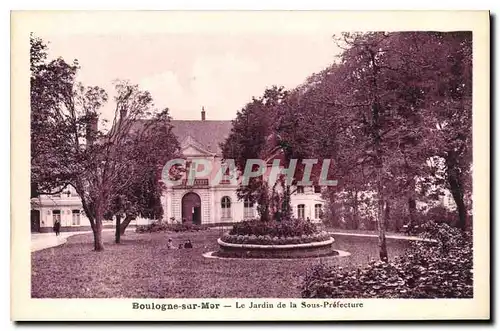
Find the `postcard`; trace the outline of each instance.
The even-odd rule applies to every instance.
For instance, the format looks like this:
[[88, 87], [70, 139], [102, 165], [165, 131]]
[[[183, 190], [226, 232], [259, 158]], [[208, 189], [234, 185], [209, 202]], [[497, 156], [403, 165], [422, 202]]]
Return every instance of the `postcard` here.
[[255, 321], [490, 320], [490, 157], [489, 12], [483, 11], [16, 11], [12, 13], [11, 204], [11, 319], [17, 321]]

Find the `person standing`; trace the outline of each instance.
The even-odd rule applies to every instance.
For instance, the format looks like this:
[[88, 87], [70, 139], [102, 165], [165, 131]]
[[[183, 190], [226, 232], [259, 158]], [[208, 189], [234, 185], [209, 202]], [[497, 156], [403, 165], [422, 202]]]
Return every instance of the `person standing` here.
[[56, 219], [54, 223], [53, 229], [56, 234], [56, 236], [59, 236], [60, 232], [61, 225], [60, 220]]

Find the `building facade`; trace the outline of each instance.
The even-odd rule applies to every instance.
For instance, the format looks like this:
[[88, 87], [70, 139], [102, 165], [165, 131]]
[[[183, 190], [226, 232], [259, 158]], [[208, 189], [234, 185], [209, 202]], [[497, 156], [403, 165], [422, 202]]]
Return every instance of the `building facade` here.
[[[190, 186], [185, 180], [177, 185], [167, 185], [161, 200], [164, 213], [162, 222], [191, 222], [195, 224], [214, 225], [228, 224], [257, 217], [257, 207], [248, 202], [239, 200], [236, 191], [238, 187], [229, 180], [213, 181], [213, 173], [203, 177], [198, 177]], [[180, 143], [182, 156], [188, 162], [198, 159], [206, 160], [211, 164], [213, 169], [219, 169], [223, 161], [220, 145], [228, 136], [232, 126], [231, 121], [206, 120], [203, 110], [201, 120], [172, 120], [173, 131]], [[32, 199], [31, 229], [35, 232], [50, 232], [56, 219], [60, 219], [62, 231], [90, 230], [90, 224], [83, 211], [80, 200], [73, 188], [69, 187], [60, 194], [48, 196], [42, 196]], [[324, 208], [324, 202], [318, 187], [298, 187], [292, 195], [291, 204], [294, 216], [319, 222]], [[147, 224], [153, 221], [139, 218], [130, 224], [135, 225]], [[104, 227], [113, 227], [113, 221], [104, 221]]]

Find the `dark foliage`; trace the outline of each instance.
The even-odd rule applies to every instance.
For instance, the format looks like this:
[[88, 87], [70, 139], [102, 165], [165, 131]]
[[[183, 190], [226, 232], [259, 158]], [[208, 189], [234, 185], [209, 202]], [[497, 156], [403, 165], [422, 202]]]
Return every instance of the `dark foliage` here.
[[425, 215], [425, 220], [437, 223], [445, 223], [451, 226], [453, 226], [457, 223], [458, 217], [458, 213], [455, 211], [451, 211], [446, 208], [443, 206], [439, 205], [429, 209]]
[[446, 224], [450, 226], [456, 226], [458, 219], [458, 213], [455, 211], [451, 211], [443, 206], [439, 205], [431, 208], [425, 213], [419, 212], [418, 217], [422, 220], [418, 223], [416, 223], [411, 226], [406, 222], [406, 224], [403, 228], [404, 232], [414, 235], [424, 233], [427, 229], [429, 225], [428, 224], [434, 223], [438, 224], [442, 223]]
[[273, 221], [266, 222], [259, 220], [247, 220], [234, 225], [229, 234], [234, 235], [251, 236], [249, 235], [259, 236], [282, 237], [294, 237], [306, 235], [311, 235], [317, 233], [318, 231], [317, 227], [310, 221], [299, 219], [291, 219], [287, 220], [283, 220], [279, 222]]
[[305, 277], [302, 287], [302, 296], [308, 298], [473, 298], [472, 251], [472, 238], [470, 233], [465, 233], [446, 224], [438, 224], [430, 222], [423, 226], [426, 241], [418, 241], [412, 244], [403, 256], [396, 258], [391, 262], [371, 261], [366, 267], [355, 270], [345, 270], [341, 267], [333, 265], [320, 264], [309, 270]]
[[235, 235], [227, 234], [221, 237], [222, 241], [229, 243], [242, 244], [270, 245], [279, 245], [300, 244], [316, 242], [320, 242], [328, 240], [331, 236], [325, 232], [321, 232], [308, 235], [295, 236], [289, 237], [273, 237], [269, 235]]

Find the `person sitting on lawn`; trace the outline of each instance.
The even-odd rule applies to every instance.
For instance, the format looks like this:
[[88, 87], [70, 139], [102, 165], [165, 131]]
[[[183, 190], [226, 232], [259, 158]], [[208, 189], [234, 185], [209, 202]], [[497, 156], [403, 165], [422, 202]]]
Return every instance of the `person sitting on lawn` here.
[[180, 243], [178, 246], [178, 249], [182, 249], [183, 247], [184, 246]]
[[173, 249], [174, 247], [172, 241], [171, 237], [170, 239], [169, 237], [167, 244], [167, 248], [169, 249]]
[[190, 240], [188, 239], [186, 243], [184, 244], [184, 248], [193, 248], [193, 246]]

